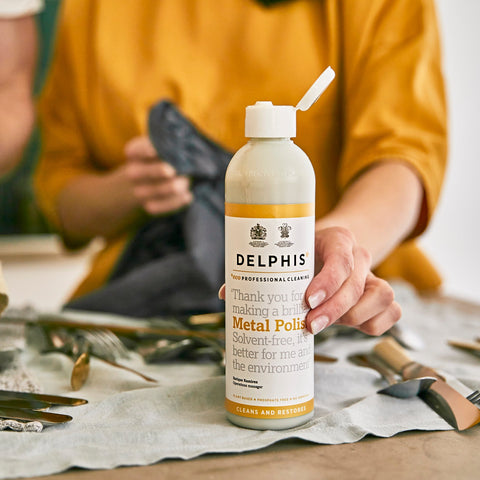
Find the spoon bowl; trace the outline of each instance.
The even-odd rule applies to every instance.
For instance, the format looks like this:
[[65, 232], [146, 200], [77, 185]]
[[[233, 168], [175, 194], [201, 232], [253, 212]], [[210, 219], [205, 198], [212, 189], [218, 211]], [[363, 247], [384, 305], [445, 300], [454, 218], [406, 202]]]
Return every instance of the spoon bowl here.
[[402, 381], [398, 381], [395, 372], [386, 365], [377, 357], [373, 354], [369, 353], [358, 353], [348, 356], [349, 360], [357, 365], [372, 368], [382, 375], [383, 378], [388, 381], [389, 385], [376, 392], [378, 393], [388, 395], [399, 398], [408, 398], [416, 396], [420, 393], [430, 388], [430, 387], [437, 379], [433, 377], [421, 377]]

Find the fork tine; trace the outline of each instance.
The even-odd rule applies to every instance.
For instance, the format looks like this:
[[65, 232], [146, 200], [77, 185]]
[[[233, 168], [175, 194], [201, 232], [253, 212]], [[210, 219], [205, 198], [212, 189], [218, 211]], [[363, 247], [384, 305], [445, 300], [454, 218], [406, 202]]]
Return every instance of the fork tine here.
[[476, 390], [472, 392], [466, 397], [468, 400], [472, 400], [476, 398], [479, 393], [480, 392]]
[[117, 335], [110, 330], [106, 329], [100, 329], [106, 341], [110, 341], [113, 348], [115, 348], [118, 353], [118, 356], [122, 358], [130, 358], [130, 353], [124, 344], [118, 337]]
[[466, 397], [469, 401], [475, 404], [480, 403], [480, 391], [476, 390], [470, 394]]
[[118, 350], [116, 346], [112, 344], [111, 340], [104, 335], [100, 329], [94, 329], [90, 330], [85, 330], [80, 333], [86, 340], [90, 346], [92, 354], [101, 358], [104, 358], [111, 361], [115, 361], [119, 354]]
[[118, 337], [114, 333], [109, 330], [105, 329], [96, 329], [91, 331], [99, 342], [116, 358], [128, 358], [129, 354], [128, 350]]
[[92, 354], [99, 357], [104, 358], [111, 360], [115, 360], [115, 356], [110, 346], [105, 344], [99, 337], [94, 330], [84, 330], [80, 332], [80, 333], [90, 346]]

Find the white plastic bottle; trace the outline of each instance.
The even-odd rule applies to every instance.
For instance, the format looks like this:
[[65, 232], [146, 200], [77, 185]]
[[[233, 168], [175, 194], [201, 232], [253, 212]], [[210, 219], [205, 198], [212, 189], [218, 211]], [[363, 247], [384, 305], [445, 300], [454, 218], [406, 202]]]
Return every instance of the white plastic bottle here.
[[308, 156], [290, 139], [296, 135], [296, 110], [307, 110], [323, 92], [334, 77], [334, 71], [329, 67], [317, 80], [297, 106], [277, 106], [269, 102], [258, 102], [246, 110], [245, 132], [250, 141], [234, 155], [227, 170], [225, 187], [226, 277], [226, 401], [227, 419], [239, 426], [256, 429], [287, 429], [304, 423], [313, 417], [313, 336], [305, 329], [305, 317], [308, 310], [305, 300], [305, 291], [314, 274], [315, 175]]

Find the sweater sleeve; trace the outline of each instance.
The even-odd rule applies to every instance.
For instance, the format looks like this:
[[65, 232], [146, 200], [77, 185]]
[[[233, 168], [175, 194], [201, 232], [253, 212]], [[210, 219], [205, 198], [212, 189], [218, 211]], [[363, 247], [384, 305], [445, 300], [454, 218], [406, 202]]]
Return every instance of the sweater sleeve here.
[[373, 0], [365, 3], [352, 0], [344, 3], [343, 17], [344, 49], [343, 81], [344, 101], [344, 128], [345, 134], [338, 179], [340, 189], [345, 189], [358, 175], [377, 162], [391, 159], [405, 162], [417, 173], [423, 184], [424, 190], [423, 208], [413, 235], [417, 235], [424, 230], [438, 201], [446, 167], [447, 141], [446, 103], [444, 89], [439, 36], [433, 2], [429, 0]]

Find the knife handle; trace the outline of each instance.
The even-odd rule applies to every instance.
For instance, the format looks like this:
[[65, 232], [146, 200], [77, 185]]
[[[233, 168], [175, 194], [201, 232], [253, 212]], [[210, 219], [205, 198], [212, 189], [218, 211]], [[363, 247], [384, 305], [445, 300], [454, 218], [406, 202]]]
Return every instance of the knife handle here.
[[373, 347], [373, 351], [398, 373], [401, 373], [406, 365], [410, 364], [412, 360], [404, 349], [391, 337], [386, 337]]

